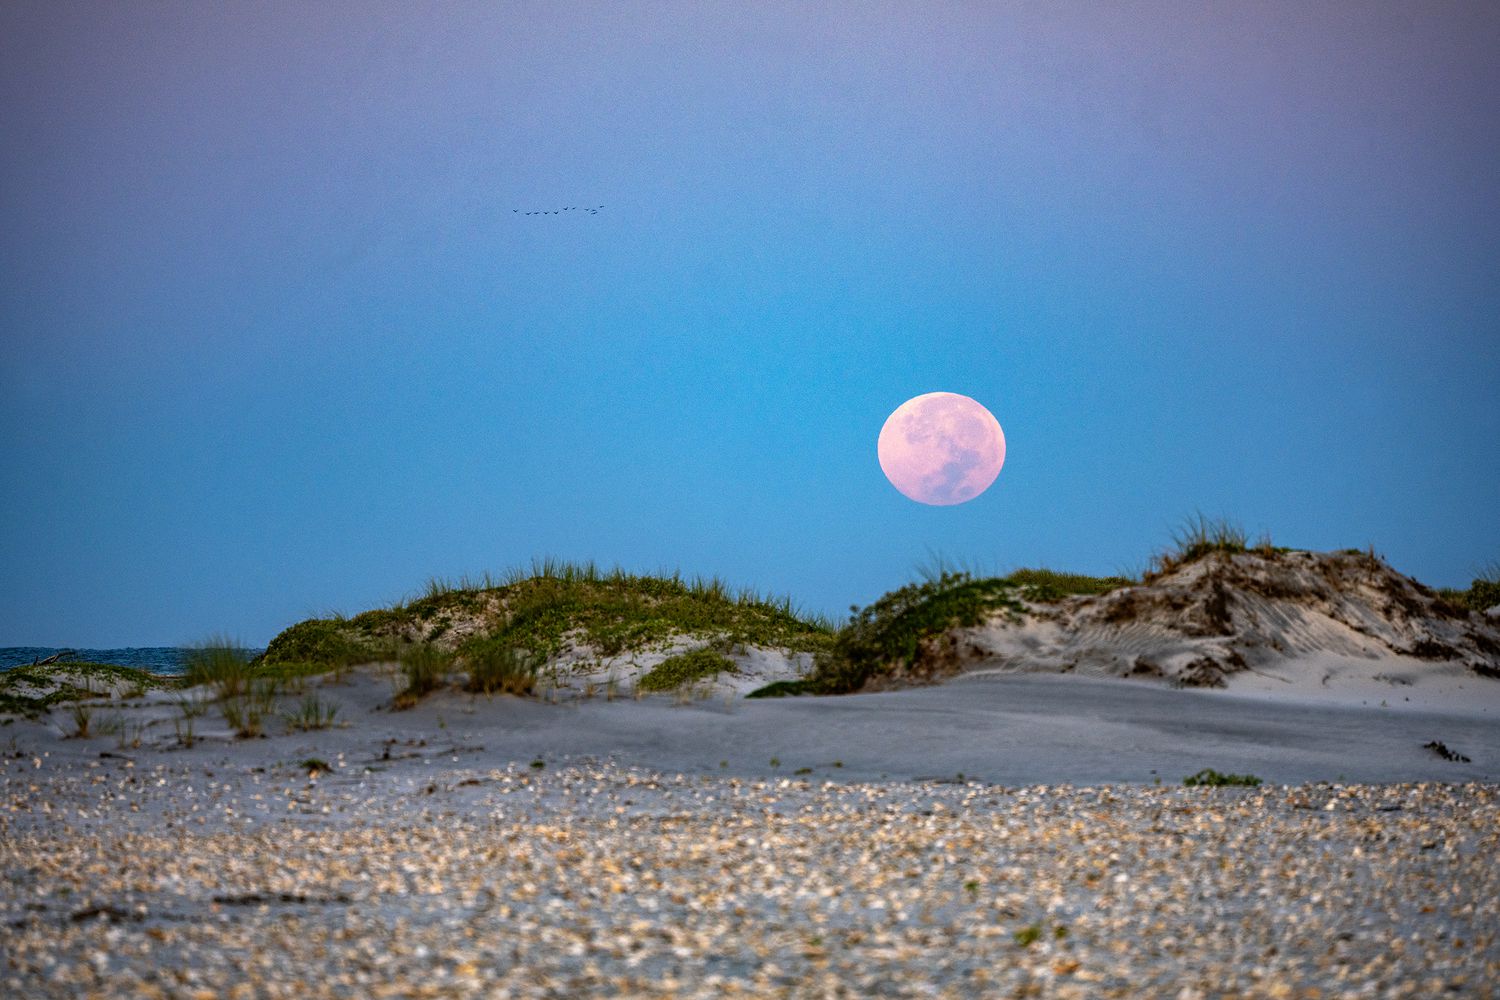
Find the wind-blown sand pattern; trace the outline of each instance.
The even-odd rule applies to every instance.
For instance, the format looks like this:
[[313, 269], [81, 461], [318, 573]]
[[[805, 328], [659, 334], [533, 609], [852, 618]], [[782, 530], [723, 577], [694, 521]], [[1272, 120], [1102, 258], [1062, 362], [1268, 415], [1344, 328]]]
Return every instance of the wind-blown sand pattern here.
[[1374, 556], [1360, 552], [1215, 553], [1186, 563], [1154, 580], [1096, 596], [1070, 597], [1054, 604], [1027, 602], [1024, 614], [1001, 611], [979, 626], [952, 630], [928, 652], [927, 672], [1057, 672], [1163, 680], [1188, 686], [1231, 687], [1258, 673], [1302, 689], [1325, 687], [1330, 677], [1350, 673], [1353, 661], [1376, 663], [1393, 684], [1404, 686], [1417, 677], [1500, 677], [1500, 620], [1455, 606]]

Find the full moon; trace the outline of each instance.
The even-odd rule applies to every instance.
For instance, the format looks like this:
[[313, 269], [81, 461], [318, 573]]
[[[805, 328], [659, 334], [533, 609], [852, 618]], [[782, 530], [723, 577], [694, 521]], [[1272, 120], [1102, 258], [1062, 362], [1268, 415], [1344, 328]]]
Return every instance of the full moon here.
[[877, 442], [879, 464], [892, 485], [907, 498], [930, 505], [956, 505], [976, 498], [994, 482], [1003, 465], [1006, 448], [1003, 430], [994, 416], [981, 404], [966, 396], [948, 392], [933, 392], [913, 397], [894, 410], [884, 423]]

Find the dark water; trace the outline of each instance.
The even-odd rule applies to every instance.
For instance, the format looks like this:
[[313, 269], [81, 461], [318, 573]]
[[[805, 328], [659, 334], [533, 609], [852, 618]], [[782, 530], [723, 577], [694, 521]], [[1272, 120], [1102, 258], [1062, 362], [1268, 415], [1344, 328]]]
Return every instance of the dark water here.
[[[134, 647], [106, 649], [43, 647], [0, 647], [0, 670], [46, 658], [56, 653], [64, 653], [61, 659], [115, 664], [142, 669], [157, 673], [174, 674], [183, 672], [184, 655], [190, 651], [182, 647]], [[244, 651], [251, 656], [258, 654], [262, 650], [251, 649]]]

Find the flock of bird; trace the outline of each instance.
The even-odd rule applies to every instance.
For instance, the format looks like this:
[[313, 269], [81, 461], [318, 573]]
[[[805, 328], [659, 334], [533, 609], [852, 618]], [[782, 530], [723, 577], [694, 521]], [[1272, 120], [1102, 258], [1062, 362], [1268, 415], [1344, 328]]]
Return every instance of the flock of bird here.
[[554, 215], [574, 211], [580, 211], [589, 214], [596, 214], [606, 206], [601, 205], [596, 207], [582, 207], [578, 206], [566, 207], [558, 210], [536, 211], [527, 211], [523, 213], [518, 209], [513, 209], [513, 213], [518, 214], [523, 214], [528, 216], [537, 215]]

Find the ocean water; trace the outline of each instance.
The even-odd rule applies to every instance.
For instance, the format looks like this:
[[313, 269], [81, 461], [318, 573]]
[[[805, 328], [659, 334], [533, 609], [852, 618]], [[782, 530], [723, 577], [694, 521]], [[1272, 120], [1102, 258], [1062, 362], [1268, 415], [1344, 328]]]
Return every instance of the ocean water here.
[[[65, 654], [61, 659], [124, 665], [163, 674], [183, 673], [184, 656], [190, 651], [183, 647], [133, 647], [106, 649], [43, 647], [0, 647], [0, 670], [46, 658], [58, 653]], [[246, 649], [246, 654], [251, 657], [263, 651], [258, 649]]]

